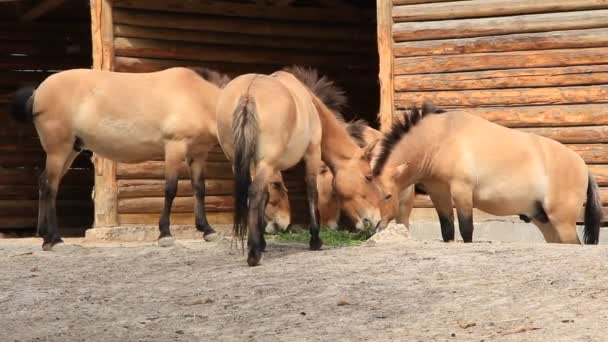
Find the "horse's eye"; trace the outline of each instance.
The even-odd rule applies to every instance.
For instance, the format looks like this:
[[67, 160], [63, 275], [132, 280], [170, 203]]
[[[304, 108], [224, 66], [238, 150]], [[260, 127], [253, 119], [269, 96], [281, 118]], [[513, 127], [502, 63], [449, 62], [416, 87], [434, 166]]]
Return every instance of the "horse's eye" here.
[[366, 175], [365, 178], [367, 182], [371, 182], [372, 180], [372, 175]]

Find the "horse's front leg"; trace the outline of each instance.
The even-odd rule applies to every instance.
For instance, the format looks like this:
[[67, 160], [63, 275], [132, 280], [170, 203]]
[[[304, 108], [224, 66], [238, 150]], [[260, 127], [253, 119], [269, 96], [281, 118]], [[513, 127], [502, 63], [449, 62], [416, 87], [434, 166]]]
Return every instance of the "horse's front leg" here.
[[203, 233], [203, 238], [207, 241], [212, 241], [216, 240], [217, 234], [216, 232], [209, 224], [206, 217], [205, 204], [204, 202], [206, 189], [205, 182], [206, 163], [207, 153], [206, 153], [188, 157], [188, 162], [191, 178], [192, 187], [195, 198], [195, 225], [197, 230]]
[[426, 191], [429, 195], [438, 215], [440, 223], [442, 237], [445, 242], [453, 242], [455, 237], [454, 224], [454, 219], [451, 192], [447, 186], [431, 186], [426, 187]]
[[158, 241], [159, 246], [170, 246], [175, 243], [170, 231], [170, 217], [173, 201], [177, 194], [179, 171], [180, 164], [185, 160], [185, 146], [179, 142], [169, 141], [165, 147], [165, 182], [164, 205], [162, 213], [159, 222], [159, 229], [160, 233]]
[[451, 186], [452, 195], [456, 208], [460, 233], [465, 243], [471, 243], [474, 229], [473, 222], [473, 199], [472, 190], [468, 185], [461, 184]]
[[319, 145], [311, 145], [307, 150], [305, 157], [306, 174], [305, 178], [307, 190], [307, 197], [311, 221], [310, 224], [310, 230], [311, 238], [309, 244], [311, 250], [320, 250], [322, 246], [322, 241], [319, 235], [320, 230], [318, 208], [317, 176], [320, 171], [321, 164], [321, 153]]

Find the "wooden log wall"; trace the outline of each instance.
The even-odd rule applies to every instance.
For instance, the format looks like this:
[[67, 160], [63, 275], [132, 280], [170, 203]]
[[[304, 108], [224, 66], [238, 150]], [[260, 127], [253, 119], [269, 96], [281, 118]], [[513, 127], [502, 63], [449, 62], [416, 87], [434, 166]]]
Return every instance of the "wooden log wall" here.
[[[394, 104], [399, 108], [426, 98], [441, 106], [467, 108], [473, 113], [499, 124], [545, 136], [561, 142], [581, 155], [600, 184], [603, 205], [608, 206], [608, 59], [608, 1], [584, 0], [471, 0], [457, 1], [435, 0], [393, 0], [392, 19], [394, 78]], [[416, 203], [418, 207], [432, 207], [427, 197], [418, 197]]]
[[[18, 22], [6, 20], [0, 23], [0, 190], [0, 229], [36, 228], [37, 219], [38, 197], [38, 176], [44, 168], [45, 156], [33, 124], [22, 125], [14, 122], [8, 115], [8, 103], [15, 90], [24, 85], [37, 85], [47, 77], [58, 70], [91, 66], [90, 25], [84, 21], [40, 22]], [[60, 227], [76, 227], [87, 228], [91, 226], [93, 217], [93, 206], [91, 195], [93, 184], [93, 172], [89, 157], [84, 155], [76, 160], [64, 179], [58, 195], [58, 215]]]
[[[296, 7], [271, 5], [260, 2], [243, 1], [113, 0], [114, 70], [125, 72], [149, 72], [176, 66], [206, 66], [234, 76], [249, 72], [270, 73], [292, 64], [300, 64], [315, 67], [345, 89], [349, 98], [349, 108], [345, 113], [347, 117], [355, 115], [374, 119], [378, 109], [378, 61], [376, 44], [375, 9], [373, 5], [366, 9], [344, 6], [337, 8], [312, 7], [305, 2]], [[133, 165], [118, 163], [116, 171], [118, 191], [118, 223], [138, 223], [157, 224], [162, 207], [163, 185], [163, 161], [152, 161]], [[230, 165], [218, 147], [211, 155], [208, 170], [206, 207], [210, 223], [230, 223], [232, 219], [232, 174]], [[284, 173], [292, 206], [292, 217], [295, 222], [307, 222], [303, 173], [300, 166]], [[193, 209], [194, 203], [185, 164], [180, 173], [178, 196], [174, 203], [172, 222], [190, 224], [194, 222]]]

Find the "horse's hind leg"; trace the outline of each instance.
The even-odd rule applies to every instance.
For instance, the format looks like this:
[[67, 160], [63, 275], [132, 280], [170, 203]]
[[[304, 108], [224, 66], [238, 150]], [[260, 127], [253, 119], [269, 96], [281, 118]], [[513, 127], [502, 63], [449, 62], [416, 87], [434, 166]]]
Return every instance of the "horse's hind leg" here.
[[205, 153], [189, 157], [188, 160], [188, 164], [190, 172], [192, 186], [195, 198], [195, 225], [197, 230], [203, 233], [203, 238], [208, 241], [214, 240], [214, 237], [217, 236], [216, 232], [209, 224], [206, 217], [204, 198], [205, 200], [205, 182], [206, 162], [207, 154]]
[[159, 222], [159, 229], [160, 233], [158, 242], [160, 246], [170, 246], [174, 242], [170, 232], [170, 217], [173, 201], [177, 194], [179, 170], [180, 165], [185, 159], [185, 146], [180, 142], [169, 141], [165, 147], [165, 183], [164, 206]]
[[318, 208], [317, 176], [320, 170], [322, 164], [321, 161], [321, 154], [319, 145], [312, 145], [308, 147], [305, 157], [306, 174], [305, 178], [307, 189], [307, 195], [309, 210], [311, 221], [310, 231], [311, 237], [309, 244], [310, 250], [320, 250], [322, 246], [322, 241], [319, 235], [320, 230]]
[[269, 175], [273, 174], [273, 170], [262, 165], [258, 169], [249, 189], [248, 198], [249, 205], [248, 218], [248, 244], [249, 252], [247, 261], [249, 266], [254, 266], [259, 265], [266, 244], [263, 233], [264, 231], [263, 226], [265, 205], [265, 201], [268, 195], [267, 191]]
[[442, 237], [445, 242], [449, 242], [454, 241], [455, 236], [454, 225], [454, 218], [451, 194], [447, 186], [436, 186], [430, 187], [429, 185], [426, 189], [436, 210], [440, 222]]
[[60, 236], [58, 227], [56, 209], [56, 199], [60, 181], [67, 171], [78, 154], [78, 152], [74, 151], [72, 145], [67, 144], [54, 150], [46, 155], [46, 166], [39, 179], [39, 209], [37, 229], [39, 235], [43, 237], [43, 250], [47, 251], [51, 250], [54, 245], [63, 242]]

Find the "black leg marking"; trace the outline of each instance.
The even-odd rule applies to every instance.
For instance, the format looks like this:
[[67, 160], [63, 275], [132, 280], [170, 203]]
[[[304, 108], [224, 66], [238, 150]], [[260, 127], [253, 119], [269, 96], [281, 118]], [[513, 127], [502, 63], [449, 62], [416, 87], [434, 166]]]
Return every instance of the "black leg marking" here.
[[316, 174], [311, 176], [306, 176], [307, 194], [308, 203], [310, 216], [311, 217], [310, 230], [311, 238], [309, 244], [310, 250], [320, 250], [322, 246], [322, 241], [319, 235], [320, 230], [318, 208], [318, 191], [316, 185]]
[[39, 219], [38, 226], [38, 234], [43, 237], [43, 250], [49, 250], [56, 244], [62, 242], [62, 240], [59, 234], [57, 220], [55, 203], [56, 193], [52, 188], [46, 172], [43, 172], [39, 180], [39, 201], [40, 205], [38, 219]]
[[447, 215], [441, 214], [443, 213], [438, 213], [441, 229], [442, 237], [445, 243], [446, 242], [454, 241], [454, 239], [455, 233], [453, 220]]
[[177, 192], [178, 178], [176, 176], [166, 180], [165, 189], [165, 193], [164, 206], [162, 214], [159, 222], [159, 226], [160, 234], [159, 239], [165, 237], [171, 237], [170, 228], [170, 217], [172, 205], [173, 201], [176, 196]]
[[261, 203], [262, 204], [258, 210], [258, 220], [260, 223], [260, 227], [259, 231], [261, 247], [262, 252], [266, 252], [266, 248], [267, 244], [265, 240], [264, 231], [265, 230], [261, 228], [266, 226], [265, 213], [265, 209], [268, 203], [269, 199], [269, 194], [266, 186], [264, 193], [263, 194], [263, 195]]
[[526, 223], [530, 223], [531, 221], [531, 220], [528, 216], [521, 214], [519, 216], [520, 220], [524, 221]]
[[195, 193], [196, 202], [195, 215], [195, 223], [197, 230], [203, 232], [203, 235], [206, 236], [216, 233], [216, 232], [209, 224], [206, 217], [206, 213], [204, 201], [206, 189], [204, 176], [203, 178], [202, 174], [198, 179], [192, 181], [193, 188]]
[[538, 221], [544, 224], [549, 223], [549, 219], [542, 205], [542, 203], [538, 202], [536, 204], [537, 210], [537, 214], [533, 217]]
[[473, 222], [473, 218], [469, 211], [465, 211], [457, 209], [457, 213], [460, 233], [462, 238], [465, 243], [469, 243], [472, 242], [473, 231], [474, 229]]

